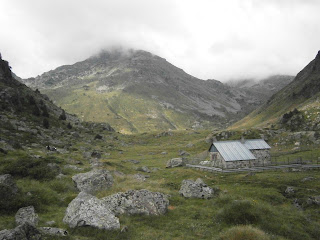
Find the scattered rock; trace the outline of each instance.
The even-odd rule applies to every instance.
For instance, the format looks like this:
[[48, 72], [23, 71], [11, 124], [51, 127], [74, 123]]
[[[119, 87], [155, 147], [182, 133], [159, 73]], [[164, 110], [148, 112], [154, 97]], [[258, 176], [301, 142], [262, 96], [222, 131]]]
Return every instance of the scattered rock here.
[[144, 166], [136, 168], [137, 171], [140, 171], [150, 173], [151, 172], [149, 168], [147, 166]]
[[135, 164], [139, 164], [140, 162], [140, 161], [132, 159], [128, 160], [123, 160], [123, 162], [129, 162]]
[[117, 170], [113, 171], [113, 175], [119, 177], [124, 177], [125, 175], [123, 172], [119, 171], [115, 171]]
[[164, 132], [160, 133], [155, 136], [157, 138], [167, 136], [173, 136], [173, 132], [169, 131]]
[[89, 193], [94, 193], [101, 190], [110, 188], [112, 186], [113, 182], [113, 178], [111, 174], [108, 170], [102, 169], [95, 169], [91, 171], [86, 173], [80, 173], [72, 177], [72, 179], [74, 182], [76, 186], [79, 191], [83, 191]]
[[89, 194], [84, 192], [80, 192], [77, 197], [70, 202], [67, 208], [65, 216], [63, 219], [63, 222], [69, 225], [70, 229], [71, 228], [86, 226], [96, 227], [96, 228], [109, 230], [116, 229], [120, 229], [119, 219], [112, 213], [110, 209], [106, 207], [105, 203], [97, 198]]
[[183, 159], [181, 158], [174, 158], [170, 160], [169, 160], [166, 165], [166, 168], [170, 168], [183, 166], [184, 164]]
[[165, 151], [160, 153], [162, 154], [163, 155], [169, 154]]
[[91, 157], [100, 159], [101, 157], [101, 153], [97, 151], [93, 151], [91, 154]]
[[187, 152], [183, 150], [179, 150], [179, 156], [188, 156], [191, 155]]
[[214, 190], [206, 185], [202, 180], [203, 179], [198, 178], [196, 181], [188, 180], [183, 180], [182, 183], [179, 193], [183, 196], [187, 198], [197, 198], [208, 199], [213, 197], [215, 192], [214, 191]]
[[67, 177], [67, 176], [61, 173], [57, 175], [56, 178], [57, 179], [62, 179], [66, 177]]
[[302, 179], [301, 182], [311, 181], [315, 179], [314, 177], [306, 177]]
[[307, 203], [309, 205], [320, 205], [320, 195], [318, 196], [312, 196], [308, 198]]
[[37, 215], [33, 206], [27, 206], [29, 207], [24, 207], [19, 209], [17, 212], [15, 216], [15, 221], [17, 225], [21, 225], [25, 223], [31, 224], [32, 225], [37, 226], [39, 220], [38, 215]]
[[190, 148], [194, 147], [194, 144], [190, 143], [185, 146], [186, 148]]
[[152, 192], [148, 190], [143, 189], [141, 190], [130, 190], [126, 192], [120, 192], [104, 198], [102, 200], [111, 211], [116, 215], [124, 214], [131, 215], [137, 215], [135, 214], [144, 215], [161, 215], [166, 213], [169, 205], [169, 201], [165, 195], [161, 193], [157, 192]]
[[78, 171], [82, 171], [84, 169], [82, 168], [81, 168], [75, 165], [68, 164], [64, 166], [64, 169], [70, 169]]
[[293, 195], [295, 192], [294, 187], [288, 186], [285, 191], [285, 194], [289, 195]]
[[0, 194], [1, 198], [8, 199], [8, 200], [10, 199], [17, 194], [19, 190], [13, 178], [10, 174], [3, 174], [5, 175], [0, 175]]
[[40, 227], [39, 229], [42, 233], [46, 235], [57, 236], [67, 236], [68, 234], [67, 230], [59, 228], [49, 227]]
[[137, 174], [132, 175], [133, 178], [137, 180], [142, 182], [146, 180], [146, 178], [147, 178], [151, 177], [148, 175], [144, 175], [139, 173]]
[[23, 223], [25, 224], [20, 225], [14, 229], [8, 230], [7, 229], [0, 231], [0, 239], [3, 240], [40, 240], [42, 239], [42, 235], [40, 231], [34, 226], [28, 223]]

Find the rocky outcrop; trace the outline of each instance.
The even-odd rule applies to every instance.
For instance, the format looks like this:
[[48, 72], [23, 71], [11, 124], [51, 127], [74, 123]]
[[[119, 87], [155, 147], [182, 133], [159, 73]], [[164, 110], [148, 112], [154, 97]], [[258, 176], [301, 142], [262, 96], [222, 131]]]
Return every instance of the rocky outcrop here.
[[152, 192], [144, 189], [142, 190], [130, 190], [126, 192], [120, 192], [116, 194], [103, 198], [102, 200], [106, 206], [108, 208], [116, 215], [124, 214], [131, 215], [137, 215], [135, 214], [144, 215], [161, 215], [166, 213], [169, 205], [169, 201], [165, 195], [161, 193], [157, 192]]
[[57, 236], [57, 237], [62, 236], [67, 236], [68, 234], [67, 230], [59, 228], [49, 227], [40, 227], [39, 229], [44, 235]]
[[105, 206], [104, 202], [93, 196], [89, 194], [81, 191], [78, 195], [68, 206], [63, 222], [69, 225], [70, 229], [71, 228], [86, 226], [96, 227], [96, 228], [109, 230], [116, 229], [120, 229], [120, 225], [119, 220], [110, 209]]
[[81, 173], [74, 176], [72, 178], [78, 190], [81, 191], [93, 194], [94, 193], [101, 190], [107, 189], [111, 187], [113, 183], [113, 178], [111, 174], [108, 170], [102, 169], [95, 169], [91, 171], [86, 173]]
[[10, 174], [3, 174], [5, 175], [0, 175], [0, 194], [2, 198], [7, 196], [9, 197], [18, 193], [18, 188], [13, 178]]
[[184, 162], [182, 158], [174, 158], [172, 159], [171, 159], [167, 162], [166, 167], [167, 168], [180, 167], [184, 165]]
[[183, 196], [187, 198], [197, 198], [208, 199], [213, 197], [215, 193], [214, 189], [211, 188], [206, 185], [202, 180], [203, 179], [198, 178], [196, 181], [188, 180], [184, 180], [182, 181], [182, 185], [179, 191], [179, 193]]
[[23, 223], [25, 224], [20, 225], [14, 229], [8, 230], [7, 229], [0, 231], [0, 240], [38, 240], [42, 239], [42, 235], [40, 231], [34, 226], [28, 223]]
[[16, 214], [15, 217], [16, 224], [19, 225], [26, 223], [36, 226], [37, 226], [39, 220], [38, 215], [37, 215], [33, 206], [27, 206], [29, 207], [24, 207], [19, 209]]

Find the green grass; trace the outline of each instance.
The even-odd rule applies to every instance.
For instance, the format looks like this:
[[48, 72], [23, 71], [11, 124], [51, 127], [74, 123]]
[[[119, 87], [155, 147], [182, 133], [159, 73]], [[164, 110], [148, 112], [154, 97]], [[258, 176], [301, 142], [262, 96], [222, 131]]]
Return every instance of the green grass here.
[[[40, 226], [44, 226], [47, 221], [55, 220], [55, 227], [66, 228], [70, 234], [69, 239], [226, 239], [225, 236], [230, 236], [236, 232], [243, 232], [247, 234], [258, 234], [256, 239], [318, 239], [320, 226], [318, 207], [305, 205], [303, 211], [296, 209], [292, 204], [295, 198], [305, 201], [311, 196], [320, 195], [320, 174], [318, 170], [297, 172], [276, 171], [262, 172], [248, 177], [246, 173], [234, 174], [207, 173], [186, 168], [165, 169], [166, 161], [178, 156], [179, 150], [186, 150], [191, 156], [207, 150], [210, 144], [206, 143], [205, 139], [210, 131], [174, 131], [172, 136], [154, 137], [159, 133], [149, 133], [129, 135], [112, 134], [105, 132], [99, 132], [104, 136], [104, 140], [93, 140], [93, 136], [99, 131], [94, 130], [83, 139], [71, 141], [72, 147], [68, 153], [62, 154], [54, 153], [49, 155], [51, 160], [57, 162], [61, 167], [67, 178], [61, 179], [35, 179], [28, 177], [15, 176], [19, 188], [24, 195], [31, 194], [23, 203], [27, 205], [34, 204], [40, 217]], [[127, 175], [115, 177], [115, 182], [112, 188], [96, 193], [99, 198], [121, 191], [126, 191], [130, 189], [147, 189], [153, 191], [158, 191], [169, 195], [170, 205], [168, 213], [162, 216], [120, 216], [121, 227], [128, 226], [128, 232], [122, 233], [118, 231], [107, 231], [90, 228], [69, 229], [62, 221], [68, 204], [78, 194], [70, 178], [79, 171], [63, 170], [64, 165], [69, 164], [70, 160], [80, 160], [83, 164], [84, 172], [90, 169], [89, 161], [84, 159], [82, 153], [97, 150], [111, 155], [104, 155], [101, 159], [106, 169], [121, 171]], [[210, 186], [220, 189], [220, 195], [212, 199], [207, 200], [199, 199], [185, 199], [178, 194], [183, 179], [195, 179], [200, 177]], [[21, 159], [27, 155], [48, 155], [40, 148], [29, 148], [28, 153], [22, 150], [9, 152], [0, 162]], [[133, 179], [131, 175], [137, 173], [136, 168], [141, 166], [155, 167], [160, 169], [149, 174], [149, 178], [143, 183]], [[14, 227], [14, 217], [15, 211], [0, 216], [0, 223], [1, 229]], [[284, 192], [287, 186], [293, 186], [297, 192], [292, 196], [286, 196]], [[288, 154], [300, 154], [307, 157], [309, 151], [294, 153], [283, 151], [282, 155], [285, 159]], [[136, 165], [122, 160], [134, 159], [141, 162]], [[314, 177], [312, 181], [301, 182], [304, 177]], [[190, 143], [194, 144], [189, 149], [185, 146]], [[238, 224], [247, 226], [237, 228]], [[166, 155], [160, 154], [165, 151]], [[270, 238], [261, 238], [266, 236]]]

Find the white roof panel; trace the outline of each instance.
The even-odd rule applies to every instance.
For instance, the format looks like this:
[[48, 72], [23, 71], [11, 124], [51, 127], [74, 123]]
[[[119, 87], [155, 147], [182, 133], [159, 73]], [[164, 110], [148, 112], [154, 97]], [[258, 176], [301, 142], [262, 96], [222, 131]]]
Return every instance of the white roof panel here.
[[239, 141], [222, 141], [220, 142], [214, 142], [213, 144], [224, 159], [225, 161], [229, 161], [248, 160], [252, 160], [256, 159], [252, 153]]
[[250, 140], [245, 140], [244, 145], [250, 150], [269, 149], [272, 148], [264, 141], [266, 140], [260, 139], [248, 139]]

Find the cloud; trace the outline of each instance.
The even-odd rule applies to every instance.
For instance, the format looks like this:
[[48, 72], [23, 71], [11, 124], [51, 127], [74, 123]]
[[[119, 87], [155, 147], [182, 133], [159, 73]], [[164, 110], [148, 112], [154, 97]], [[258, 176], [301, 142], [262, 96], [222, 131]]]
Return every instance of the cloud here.
[[296, 74], [313, 58], [319, 49], [320, 35], [320, 2], [315, 0], [306, 1], [300, 0], [260, 0], [228, 0], [224, 1], [212, 0], [200, 0], [196, 2], [189, 0], [164, 0], [160, 1], [140, 0], [131, 1], [123, 0], [79, 0], [28, 0], [3, 0], [2, 7], [0, 39], [0, 50], [4, 58], [9, 60], [14, 72], [21, 77], [32, 77], [64, 64], [70, 64], [85, 59], [101, 50], [116, 46], [146, 50], [165, 58], [170, 62], [196, 77], [204, 79], [212, 78], [223, 80], [252, 77], [259, 78], [274, 74]]

